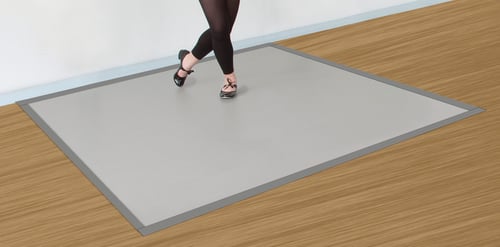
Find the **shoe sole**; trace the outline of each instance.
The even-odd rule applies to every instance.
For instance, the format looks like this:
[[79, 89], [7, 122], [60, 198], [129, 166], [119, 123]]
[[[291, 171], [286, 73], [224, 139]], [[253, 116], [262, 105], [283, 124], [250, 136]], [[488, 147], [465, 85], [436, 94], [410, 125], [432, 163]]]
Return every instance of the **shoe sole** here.
[[224, 99], [228, 99], [233, 98], [238, 94], [234, 93], [232, 94], [222, 94], [218, 95], [220, 96], [220, 98]]

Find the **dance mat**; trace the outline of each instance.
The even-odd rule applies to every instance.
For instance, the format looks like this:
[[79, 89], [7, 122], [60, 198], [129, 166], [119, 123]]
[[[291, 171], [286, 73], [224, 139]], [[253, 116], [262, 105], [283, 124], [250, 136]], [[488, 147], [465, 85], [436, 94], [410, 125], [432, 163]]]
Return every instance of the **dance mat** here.
[[220, 99], [218, 94], [223, 81], [216, 59], [208, 59], [197, 65], [182, 88], [176, 87], [171, 79], [178, 66], [172, 66], [23, 101], [18, 103], [87, 177], [141, 234], [146, 235], [323, 170], [481, 112], [480, 108], [427, 92], [273, 44], [268, 44], [235, 52], [235, 64], [240, 94], [234, 99]]

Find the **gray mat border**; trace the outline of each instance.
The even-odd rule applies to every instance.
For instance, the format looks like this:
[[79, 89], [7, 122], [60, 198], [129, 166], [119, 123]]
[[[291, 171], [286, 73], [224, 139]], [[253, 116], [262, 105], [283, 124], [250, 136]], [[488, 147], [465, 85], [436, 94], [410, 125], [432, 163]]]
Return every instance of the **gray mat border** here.
[[61, 150], [79, 169], [101, 192], [118, 210], [135, 228], [143, 228], [144, 226], [126, 206], [118, 198], [92, 171], [78, 156], [56, 133], [39, 115], [29, 104], [23, 104], [25, 105], [20, 105], [22, 108], [32, 119]]
[[[278, 49], [315, 61], [328, 65], [387, 84], [461, 108], [467, 110], [466, 112], [407, 133], [373, 145], [312, 167], [228, 197], [150, 225], [144, 226], [131, 212], [70, 148], [33, 109], [29, 104], [65, 95], [112, 84], [177, 68], [178, 64], [162, 68], [122, 77], [76, 88], [16, 102], [81, 171], [108, 199], [139, 233], [145, 236], [166, 228], [251, 197], [324, 170], [395, 144], [404, 141], [433, 130], [469, 117], [484, 111], [483, 109], [413, 87], [355, 69], [272, 43], [265, 44], [235, 51], [236, 54], [247, 52], [266, 47], [272, 47]], [[214, 60], [214, 56], [206, 58], [203, 62]]]
[[378, 81], [387, 84], [421, 95], [452, 105], [468, 110], [472, 110], [478, 108], [478, 107], [461, 102], [453, 99], [436, 94], [414, 87], [404, 84], [382, 77], [359, 70], [340, 64], [327, 60], [294, 50], [293, 49], [276, 44], [271, 44], [272, 47], [286, 51], [305, 58], [338, 68], [356, 74]]

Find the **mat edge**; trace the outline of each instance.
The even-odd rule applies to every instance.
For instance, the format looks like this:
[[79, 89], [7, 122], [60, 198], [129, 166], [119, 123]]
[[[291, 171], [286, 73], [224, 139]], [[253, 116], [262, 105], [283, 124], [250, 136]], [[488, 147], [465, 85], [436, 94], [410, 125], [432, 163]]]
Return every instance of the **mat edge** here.
[[145, 227], [142, 223], [118, 198], [90, 169], [73, 151], [56, 133], [29, 104], [22, 104], [24, 105], [19, 105], [23, 110], [33, 121], [49, 138], [62, 152], [83, 174], [99, 191], [99, 192], [105, 196], [120, 213], [136, 230]]

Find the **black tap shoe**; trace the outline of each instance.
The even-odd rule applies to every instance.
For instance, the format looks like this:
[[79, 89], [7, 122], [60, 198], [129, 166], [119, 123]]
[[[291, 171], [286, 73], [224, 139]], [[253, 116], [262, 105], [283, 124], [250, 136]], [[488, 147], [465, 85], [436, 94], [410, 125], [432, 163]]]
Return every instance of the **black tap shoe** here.
[[187, 72], [188, 75], [195, 71], [193, 70], [187, 70], [182, 67], [183, 61], [186, 55], [190, 53], [188, 50], [180, 50], [178, 54], [178, 57], [180, 61], [180, 64], [178, 69], [174, 75], [173, 78], [174, 82], [178, 87], [182, 87], [187, 77], [180, 77], [178, 74], [179, 70], [181, 70]]

